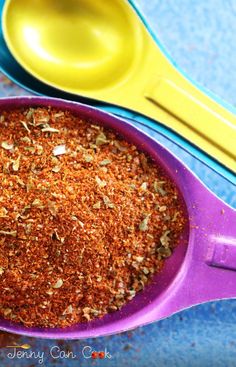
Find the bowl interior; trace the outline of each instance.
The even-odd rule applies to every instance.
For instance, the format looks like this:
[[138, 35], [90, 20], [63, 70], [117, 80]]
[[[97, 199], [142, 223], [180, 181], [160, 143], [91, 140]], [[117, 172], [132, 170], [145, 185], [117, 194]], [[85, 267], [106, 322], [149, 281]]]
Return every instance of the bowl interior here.
[[69, 92], [82, 93], [103, 89], [120, 82], [130, 73], [141, 56], [143, 31], [138, 18], [126, 2], [115, 0], [111, 1], [107, 0], [100, 1], [86, 0], [21, 0], [15, 1], [7, 0], [3, 14], [3, 25], [4, 37], [11, 52], [19, 63], [34, 76], [50, 85]]

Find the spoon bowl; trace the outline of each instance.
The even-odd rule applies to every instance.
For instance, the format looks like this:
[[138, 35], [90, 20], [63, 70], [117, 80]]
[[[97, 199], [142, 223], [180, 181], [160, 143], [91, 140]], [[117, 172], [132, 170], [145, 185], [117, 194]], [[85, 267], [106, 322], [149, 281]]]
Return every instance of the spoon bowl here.
[[[103, 1], [102, 3], [84, 0], [80, 1], [70, 0], [70, 7], [66, 1], [48, 1], [34, 1], [34, 5], [28, 1], [15, 2], [13, 6], [9, 7], [7, 19], [15, 17], [15, 13], [22, 15], [17, 19], [17, 24], [8, 21], [6, 25], [10, 35], [14, 34], [14, 46], [21, 64], [39, 79], [56, 87], [75, 93], [79, 90], [88, 91], [96, 89], [103, 89], [120, 82], [133, 67], [140, 53], [139, 46], [143, 43], [140, 42], [141, 34], [139, 30], [135, 28], [135, 22], [128, 16], [123, 3], [116, 0], [112, 3], [108, 0]], [[22, 39], [25, 44], [22, 48]]]
[[121, 332], [170, 316], [176, 312], [197, 304], [212, 300], [236, 297], [236, 229], [235, 225], [236, 211], [225, 204], [206, 188], [177, 158], [161, 145], [140, 130], [134, 127], [128, 122], [117, 118], [98, 109], [72, 102], [55, 99], [39, 97], [17, 97], [0, 100], [0, 111], [14, 108], [25, 107], [50, 106], [64, 110], [68, 110], [82, 118], [88, 119], [93, 123], [97, 123], [114, 130], [128, 141], [136, 145], [150, 156], [166, 173], [174, 182], [182, 195], [185, 205], [188, 218], [188, 224], [179, 244], [171, 256], [165, 263], [163, 270], [155, 276], [152, 282], [130, 302], [120, 310], [95, 321], [75, 325], [69, 328], [61, 329], [28, 328], [21, 325], [4, 320], [0, 320], [0, 329], [18, 334], [44, 338], [76, 339], [101, 336]]

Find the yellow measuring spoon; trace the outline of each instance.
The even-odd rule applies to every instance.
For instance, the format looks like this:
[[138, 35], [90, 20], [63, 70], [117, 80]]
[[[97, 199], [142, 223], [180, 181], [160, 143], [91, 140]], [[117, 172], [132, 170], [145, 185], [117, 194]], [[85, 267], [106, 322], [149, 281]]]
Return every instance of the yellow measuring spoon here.
[[167, 125], [225, 165], [232, 170], [236, 172], [236, 116], [211, 99], [199, 90], [178, 71], [161, 51], [128, 1], [123, 0], [6, 0], [3, 12], [3, 33], [11, 53], [22, 66], [34, 76], [44, 82], [61, 90], [117, 105], [140, 112]]

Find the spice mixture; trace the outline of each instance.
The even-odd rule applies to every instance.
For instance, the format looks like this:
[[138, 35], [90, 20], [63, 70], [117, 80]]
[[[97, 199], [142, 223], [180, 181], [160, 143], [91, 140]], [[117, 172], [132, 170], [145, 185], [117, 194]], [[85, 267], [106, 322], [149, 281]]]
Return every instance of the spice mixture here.
[[163, 173], [160, 168], [134, 146], [120, 138], [112, 131], [85, 121], [67, 111], [60, 111], [50, 108], [32, 108], [1, 112], [0, 118], [0, 315], [7, 319], [22, 323], [27, 326], [64, 327], [80, 322], [87, 321], [118, 309], [134, 297], [163, 265], [164, 259], [170, 256], [182, 232], [186, 222], [181, 198], [175, 186]]

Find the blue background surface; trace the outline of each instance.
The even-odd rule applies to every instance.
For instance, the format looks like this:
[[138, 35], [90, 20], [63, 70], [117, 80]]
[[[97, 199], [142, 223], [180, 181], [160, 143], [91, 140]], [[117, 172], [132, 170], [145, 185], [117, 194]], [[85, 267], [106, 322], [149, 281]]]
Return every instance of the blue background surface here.
[[[226, 300], [198, 306], [175, 315], [168, 319], [123, 334], [101, 338], [79, 341], [50, 341], [27, 338], [21, 338], [19, 343], [29, 343], [34, 351], [45, 351], [44, 366], [51, 366], [124, 366], [151, 367], [164, 366], [183, 367], [187, 366], [200, 367], [226, 367], [236, 366], [236, 302], [232, 300]], [[236, 107], [236, 0], [172, 0], [136, 0], [136, 3], [143, 12], [155, 33], [174, 60], [191, 78]], [[167, 146], [187, 164], [201, 179], [205, 184], [224, 200], [235, 207], [236, 203], [236, 196], [235, 187], [181, 149], [169, 139], [149, 130], [150, 134]], [[96, 361], [87, 360], [81, 357], [81, 349], [87, 345], [97, 350], [107, 349], [112, 355], [112, 360]], [[37, 361], [24, 359], [10, 360], [7, 356], [8, 350], [1, 349], [0, 366], [37, 366]], [[60, 345], [62, 350], [73, 350], [77, 355], [78, 359], [54, 359], [50, 357], [49, 350], [53, 345]], [[0, 77], [0, 96], [29, 94]], [[147, 132], [148, 128], [142, 127]]]

